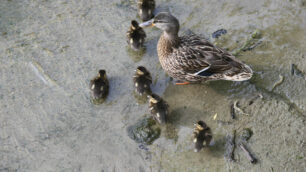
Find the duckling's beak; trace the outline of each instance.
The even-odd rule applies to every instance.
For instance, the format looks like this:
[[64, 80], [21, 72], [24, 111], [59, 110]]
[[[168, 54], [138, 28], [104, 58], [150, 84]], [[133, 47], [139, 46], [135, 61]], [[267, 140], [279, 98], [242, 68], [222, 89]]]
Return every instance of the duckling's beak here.
[[136, 73], [140, 75], [144, 75], [144, 72], [140, 71], [142, 70], [136, 69]]
[[151, 27], [154, 26], [154, 22], [153, 24], [154, 19], [150, 19], [152, 20], [149, 20], [145, 22], [139, 24], [139, 26], [143, 28], [147, 27]]

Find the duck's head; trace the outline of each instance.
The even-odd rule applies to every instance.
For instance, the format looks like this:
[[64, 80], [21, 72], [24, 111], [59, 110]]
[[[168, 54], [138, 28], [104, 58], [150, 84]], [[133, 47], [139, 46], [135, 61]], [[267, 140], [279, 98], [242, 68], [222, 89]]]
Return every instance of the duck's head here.
[[158, 14], [154, 17], [154, 18], [146, 22], [140, 24], [139, 26], [141, 27], [154, 26], [168, 33], [177, 34], [179, 30], [179, 23], [178, 19], [174, 17], [171, 13], [167, 12], [162, 12]]
[[154, 15], [153, 12], [155, 8], [155, 1], [153, 0], [139, 0], [138, 3], [138, 13], [140, 17], [143, 21], [147, 21], [151, 19]]
[[137, 75], [147, 75], [149, 73], [146, 68], [142, 66], [138, 66], [136, 70], [135, 70]]
[[207, 125], [202, 121], [199, 121], [195, 124], [194, 124], [196, 128], [196, 129], [200, 131], [205, 129], [206, 127], [207, 129]]
[[99, 77], [105, 79], [106, 79], [106, 71], [104, 70], [99, 70]]
[[134, 20], [132, 20], [131, 23], [131, 28], [132, 30], [136, 30], [139, 26], [138, 22]]
[[154, 94], [150, 94], [152, 95], [148, 95], [149, 102], [154, 104], [158, 103], [161, 99], [158, 95]]

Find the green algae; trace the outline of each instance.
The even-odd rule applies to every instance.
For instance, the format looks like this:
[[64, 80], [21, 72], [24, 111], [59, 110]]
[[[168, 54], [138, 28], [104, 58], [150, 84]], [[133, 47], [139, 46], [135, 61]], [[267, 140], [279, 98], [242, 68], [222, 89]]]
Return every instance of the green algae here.
[[249, 51], [253, 49], [258, 46], [258, 45], [262, 43], [262, 41], [260, 39], [262, 38], [262, 34], [259, 30], [255, 30], [251, 35], [252, 36], [248, 39], [247, 40], [243, 45], [243, 46], [237, 49], [233, 52], [233, 55], [236, 56], [240, 55], [241, 52]]
[[153, 141], [159, 138], [161, 131], [159, 127], [156, 124], [155, 120], [151, 117], [144, 117], [138, 121], [133, 125], [132, 125], [127, 128], [128, 136], [133, 140], [138, 143], [146, 144], [149, 145], [153, 143]]

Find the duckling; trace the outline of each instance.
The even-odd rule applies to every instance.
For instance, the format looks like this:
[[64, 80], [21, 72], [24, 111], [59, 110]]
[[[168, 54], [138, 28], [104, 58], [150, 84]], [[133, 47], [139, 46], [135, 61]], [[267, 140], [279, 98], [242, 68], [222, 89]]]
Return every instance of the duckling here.
[[155, 7], [155, 1], [153, 0], [139, 0], [138, 3], [138, 14], [143, 21], [145, 21], [149, 20], [154, 17], [154, 14], [153, 14]]
[[160, 97], [157, 95], [153, 93], [154, 94], [148, 95], [149, 101], [149, 107], [151, 114], [156, 121], [161, 124], [164, 124], [166, 122], [166, 118], [168, 115], [168, 110], [169, 106], [166, 101], [165, 101]]
[[131, 21], [131, 26], [129, 30], [128, 32], [127, 30], [127, 42], [133, 50], [137, 51], [138, 50], [143, 47], [144, 42], [146, 37], [146, 33], [144, 31], [140, 26], [139, 28], [138, 22], [134, 20]]
[[180, 27], [178, 19], [168, 12], [161, 12], [152, 19], [139, 25], [141, 27], [154, 26], [162, 30], [163, 32], [160, 37], [157, 46], [157, 53], [162, 67], [170, 76], [178, 81], [176, 85], [182, 85], [192, 83], [197, 83], [210, 80], [219, 80], [242, 81], [248, 80], [252, 77], [253, 73], [252, 69], [247, 65], [242, 62], [229, 52], [218, 47], [207, 41], [206, 39], [194, 34], [179, 36], [178, 32]]
[[91, 80], [90, 83], [90, 88], [92, 92], [92, 95], [94, 99], [98, 99], [105, 98], [107, 96], [109, 89], [109, 83], [106, 75], [106, 71], [104, 70], [99, 70], [99, 72], [98, 76]]
[[208, 146], [210, 143], [212, 139], [212, 133], [210, 128], [202, 121], [198, 121], [195, 125], [195, 128], [193, 134], [194, 139], [193, 141], [195, 145], [195, 149], [194, 150], [195, 152], [199, 152], [204, 146], [204, 145]]
[[144, 93], [149, 94], [151, 93], [151, 89], [150, 86], [152, 83], [152, 79], [151, 75], [148, 70], [144, 67], [143, 66], [139, 66], [135, 71], [135, 73], [133, 77], [134, 87], [135, 85], [135, 91], [142, 96]]

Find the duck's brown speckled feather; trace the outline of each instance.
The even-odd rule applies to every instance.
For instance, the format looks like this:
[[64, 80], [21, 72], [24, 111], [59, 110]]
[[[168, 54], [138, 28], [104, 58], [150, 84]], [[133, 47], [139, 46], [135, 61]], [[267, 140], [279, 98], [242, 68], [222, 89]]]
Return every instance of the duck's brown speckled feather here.
[[[250, 68], [238, 60], [230, 53], [222, 49], [215, 46], [203, 38], [193, 34], [185, 36], [179, 37], [179, 42], [178, 40], [175, 47], [166, 37], [164, 32], [160, 38], [158, 45], [158, 53], [160, 61], [162, 66], [171, 77], [178, 79], [182, 81], [195, 82], [220, 79], [231, 80], [227, 78], [238, 76], [241, 72], [252, 73]], [[208, 76], [202, 76], [195, 74], [205, 68], [209, 68], [205, 71], [212, 74]]]

